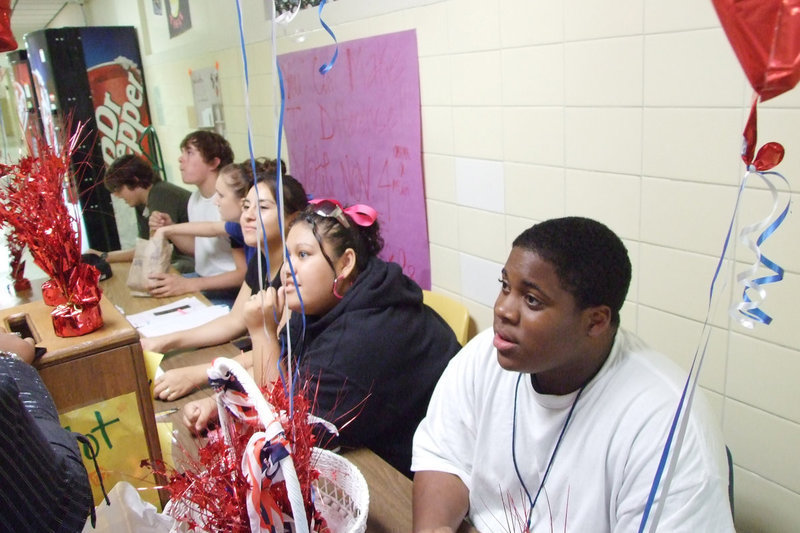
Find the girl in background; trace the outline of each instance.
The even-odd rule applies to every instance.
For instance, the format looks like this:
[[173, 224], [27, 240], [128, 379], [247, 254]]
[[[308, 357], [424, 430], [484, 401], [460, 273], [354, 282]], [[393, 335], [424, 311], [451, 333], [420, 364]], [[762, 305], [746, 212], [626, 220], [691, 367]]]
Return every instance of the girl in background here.
[[188, 246], [195, 236], [208, 237], [229, 237], [234, 254], [234, 258], [238, 264], [237, 255], [241, 256], [242, 250], [244, 254], [245, 266], [251, 259], [257, 248], [246, 245], [240, 223], [242, 212], [242, 204], [250, 188], [253, 184], [253, 170], [255, 166], [256, 173], [263, 172], [275, 171], [276, 165], [275, 159], [257, 158], [254, 163], [250, 159], [239, 163], [232, 163], [226, 166], [221, 170], [216, 182], [215, 203], [220, 211], [221, 221], [190, 222], [165, 226], [160, 227], [155, 233], [155, 237], [166, 238], [174, 242], [186, 242]]
[[[336, 444], [347, 447], [368, 447], [406, 475], [410, 475], [411, 443], [415, 429], [425, 414], [432, 390], [447, 363], [460, 347], [450, 327], [432, 310], [423, 304], [421, 288], [403, 273], [399, 265], [384, 261], [376, 256], [383, 246], [376, 212], [367, 205], [343, 209], [337, 201], [323, 200], [311, 204], [293, 221], [287, 236], [287, 246], [295, 277], [284, 264], [281, 288], [272, 287], [251, 297], [244, 307], [245, 320], [253, 345], [254, 376], [262, 387], [270, 386], [278, 375], [282, 341], [286, 339], [285, 328], [279, 332], [285, 302], [292, 313], [288, 323], [300, 380], [307, 382], [313, 413], [339, 426], [340, 434]], [[188, 403], [184, 409], [184, 422], [195, 432], [203, 431], [217, 412], [213, 397]], [[306, 326], [303, 332], [300, 295], [306, 315]], [[320, 445], [332, 445], [322, 438]]]
[[[163, 353], [174, 350], [218, 345], [232, 340], [245, 334], [247, 330], [244, 318], [244, 306], [251, 295], [257, 293], [262, 286], [281, 283], [279, 275], [283, 257], [276, 196], [277, 179], [273, 165], [272, 170], [257, 171], [256, 184], [250, 188], [242, 204], [241, 227], [245, 244], [255, 248], [261, 242], [262, 255], [255, 254], [248, 264], [244, 282], [229, 313], [201, 326], [165, 335], [140, 339], [143, 349]], [[207, 383], [206, 365], [196, 365], [167, 371], [156, 379], [154, 385], [154, 396], [165, 401], [171, 401], [182, 397]], [[285, 220], [283, 224], [288, 224], [307, 204], [306, 194], [301, 184], [288, 174], [282, 177]], [[252, 364], [252, 356], [247, 352], [241, 356], [239, 362], [249, 368]], [[259, 281], [259, 261], [264, 280]], [[267, 270], [267, 257], [268, 253], [270, 270]]]

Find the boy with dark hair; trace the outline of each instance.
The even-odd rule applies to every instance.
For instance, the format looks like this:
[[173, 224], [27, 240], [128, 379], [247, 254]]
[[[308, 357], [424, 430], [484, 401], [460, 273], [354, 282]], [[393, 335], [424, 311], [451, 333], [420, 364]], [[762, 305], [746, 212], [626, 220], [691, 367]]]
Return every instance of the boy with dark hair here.
[[[637, 531], [685, 380], [683, 372], [632, 334], [619, 328], [619, 315], [631, 278], [631, 266], [623, 242], [605, 226], [588, 218], [568, 217], [536, 224], [516, 238], [500, 277], [501, 289], [494, 307], [494, 327], [469, 342], [448, 366], [437, 385], [426, 416], [414, 436], [414, 531], [454, 532], [467, 514], [477, 529], [486, 532], [500, 529], [610, 532]], [[666, 496], [660, 492], [655, 502], [664, 502], [658, 530], [675, 531], [734, 532], [727, 490], [728, 468], [720, 428], [701, 397], [694, 398], [685, 438]]]
[[[151, 276], [150, 293], [156, 297], [175, 296], [200, 290], [214, 303], [232, 305], [244, 278], [246, 265], [237, 265], [234, 261], [229, 240], [221, 237], [190, 237], [182, 239], [177, 237], [172, 241], [182, 252], [194, 254], [196, 277], [184, 277], [171, 274], [155, 274]], [[188, 216], [190, 222], [221, 221], [220, 214], [216, 204], [216, 179], [221, 168], [233, 162], [233, 152], [227, 140], [217, 133], [203, 130], [198, 130], [187, 135], [181, 142], [180, 170], [183, 183], [197, 187], [188, 200]], [[167, 213], [155, 212], [150, 216], [150, 229], [154, 231], [163, 226], [176, 223]]]
[[[188, 190], [160, 179], [149, 162], [141, 156], [134, 154], [126, 154], [114, 160], [105, 173], [104, 184], [111, 194], [125, 201], [127, 205], [134, 208], [137, 224], [138, 238], [150, 239], [149, 216], [154, 212], [164, 213], [177, 222], [189, 222], [187, 206], [190, 194]], [[172, 258], [173, 266], [180, 272], [191, 272], [195, 269], [193, 257], [175, 251]], [[131, 262], [136, 251], [132, 248], [102, 254], [96, 252], [110, 262]]]

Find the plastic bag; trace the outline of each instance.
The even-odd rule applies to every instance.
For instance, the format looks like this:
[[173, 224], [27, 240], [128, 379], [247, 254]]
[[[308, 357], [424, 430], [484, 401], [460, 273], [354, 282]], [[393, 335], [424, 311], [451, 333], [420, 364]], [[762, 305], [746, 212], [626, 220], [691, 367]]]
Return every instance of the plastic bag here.
[[110, 506], [103, 501], [96, 508], [96, 526], [93, 528], [89, 519], [84, 526], [83, 533], [168, 533], [172, 531], [180, 531], [184, 530], [178, 527], [174, 519], [166, 514], [159, 513], [155, 507], [141, 498], [138, 491], [128, 482], [118, 482], [108, 494]]

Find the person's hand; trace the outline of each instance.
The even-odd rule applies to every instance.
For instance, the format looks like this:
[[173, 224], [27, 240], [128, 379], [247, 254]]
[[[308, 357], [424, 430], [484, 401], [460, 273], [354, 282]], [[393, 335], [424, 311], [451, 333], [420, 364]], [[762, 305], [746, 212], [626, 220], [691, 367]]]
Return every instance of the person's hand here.
[[1, 332], [0, 335], [0, 350], [7, 351], [15, 354], [24, 361], [29, 364], [33, 363], [35, 356], [35, 341], [31, 338], [27, 338], [23, 339], [14, 333]]
[[197, 365], [187, 367], [172, 369], [167, 371], [156, 379], [154, 383], [154, 398], [164, 401], [173, 401], [183, 397], [192, 392], [207, 382], [207, 375], [206, 371], [207, 365]]
[[148, 221], [151, 235], [161, 227], [170, 225], [174, 223], [171, 218], [169, 214], [157, 211], [153, 211], [150, 216]]
[[154, 297], [161, 297], [176, 296], [192, 292], [191, 284], [188, 278], [185, 278], [179, 275], [166, 273], [149, 274], [147, 287], [150, 294]]
[[210, 424], [218, 421], [218, 413], [214, 396], [190, 402], [183, 407], [183, 421], [185, 425], [193, 434], [198, 435], [205, 433], [208, 429]]
[[168, 351], [167, 346], [167, 341], [166, 336], [157, 336], [153, 337], [141, 337], [140, 341], [143, 351], [149, 351], [162, 354]]
[[285, 294], [283, 287], [277, 290], [273, 287], [269, 287], [251, 296], [245, 303], [243, 310], [244, 321], [250, 332], [260, 331], [266, 323], [267, 331], [274, 332], [280, 322], [284, 308]]
[[159, 227], [154, 231], [151, 225], [151, 239], [155, 240], [164, 239], [168, 239], [169, 227], [165, 225], [160, 227]]

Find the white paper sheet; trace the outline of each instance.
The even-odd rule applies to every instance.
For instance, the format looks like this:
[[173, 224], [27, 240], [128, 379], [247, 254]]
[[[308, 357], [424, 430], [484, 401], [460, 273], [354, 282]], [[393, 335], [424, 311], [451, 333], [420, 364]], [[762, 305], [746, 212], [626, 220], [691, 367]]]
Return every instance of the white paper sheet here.
[[136, 328], [142, 337], [150, 337], [189, 329], [206, 323], [218, 317], [226, 315], [229, 311], [228, 306], [224, 305], [207, 306], [195, 297], [188, 297], [178, 301], [143, 312], [127, 316], [128, 321]]

